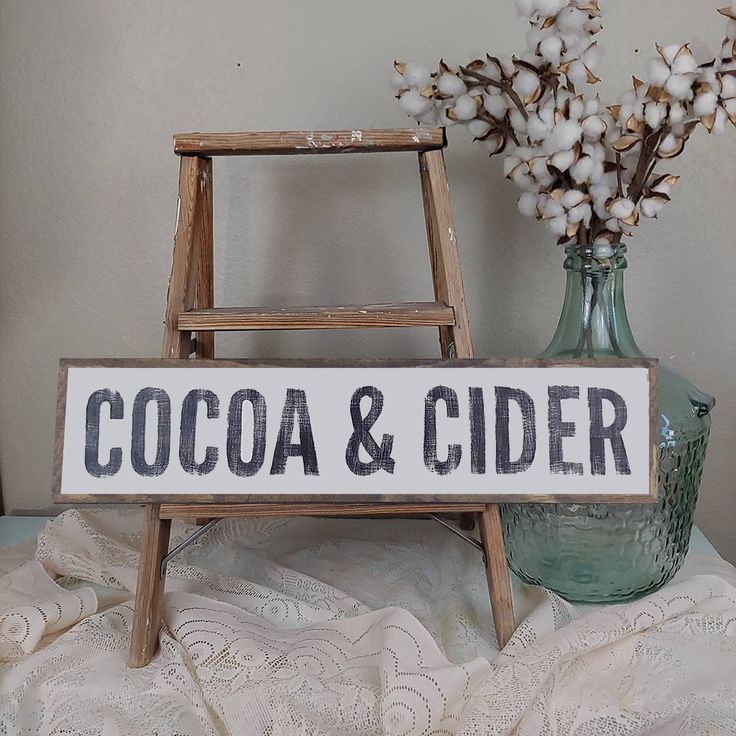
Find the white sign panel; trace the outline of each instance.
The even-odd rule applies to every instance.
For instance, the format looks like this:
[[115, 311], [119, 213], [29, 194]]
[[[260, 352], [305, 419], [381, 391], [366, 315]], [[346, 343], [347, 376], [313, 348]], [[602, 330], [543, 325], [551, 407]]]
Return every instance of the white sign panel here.
[[218, 361], [63, 361], [61, 373], [54, 498], [61, 501], [131, 501], [154, 497], [169, 501], [200, 500], [202, 496], [243, 500], [289, 500], [284, 496], [359, 499], [384, 497], [511, 500], [649, 501], [656, 495], [652, 407], [656, 405], [656, 372], [651, 361], [571, 364], [489, 361], [400, 363], [267, 365]]

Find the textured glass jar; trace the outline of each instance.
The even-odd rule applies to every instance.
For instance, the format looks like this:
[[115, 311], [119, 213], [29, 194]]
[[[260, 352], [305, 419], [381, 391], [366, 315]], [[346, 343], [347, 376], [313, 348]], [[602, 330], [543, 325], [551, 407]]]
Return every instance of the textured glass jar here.
[[[687, 552], [710, 426], [709, 414], [716, 400], [696, 389], [689, 381], [664, 366], [659, 367], [660, 448], [659, 453], [659, 498], [656, 505], [511, 505], [501, 506], [508, 561], [513, 571], [527, 583], [542, 585], [569, 600], [595, 602], [620, 601], [650, 592], [667, 582], [680, 567]], [[566, 250], [567, 285], [562, 313], [552, 342], [540, 357], [549, 358], [644, 357], [632, 335], [624, 303], [623, 284], [626, 247], [620, 244], [609, 247], [569, 246]]]

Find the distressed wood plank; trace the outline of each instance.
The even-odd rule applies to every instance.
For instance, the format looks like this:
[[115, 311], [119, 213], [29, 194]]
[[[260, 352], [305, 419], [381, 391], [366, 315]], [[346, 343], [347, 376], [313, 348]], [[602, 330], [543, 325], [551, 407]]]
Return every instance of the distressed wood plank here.
[[186, 358], [190, 355], [191, 332], [181, 332], [178, 327], [178, 315], [193, 308], [196, 288], [199, 248], [199, 238], [195, 233], [197, 207], [202, 181], [200, 174], [203, 169], [204, 159], [197, 157], [185, 157], [180, 160], [179, 194], [176, 231], [172, 259], [172, 268], [169, 283], [164, 323], [164, 332], [162, 358]]
[[174, 135], [174, 152], [180, 155], [221, 156], [355, 153], [370, 152], [423, 151], [442, 148], [446, 145], [444, 129], [419, 127], [406, 129], [370, 129], [302, 131], [263, 131], [220, 133], [187, 133]]
[[342, 504], [298, 503], [233, 503], [177, 504], [162, 504], [160, 508], [160, 518], [177, 518], [182, 515], [191, 516], [205, 513], [211, 518], [282, 516], [336, 516], [389, 515], [401, 514], [408, 515], [425, 515], [431, 513], [481, 512], [485, 505], [478, 503], [386, 503], [372, 504], [346, 503]]
[[[199, 309], [210, 309], [214, 307], [214, 252], [212, 159], [204, 159], [201, 164], [201, 176], [202, 188], [200, 194], [196, 216], [196, 235], [199, 240], [199, 252], [195, 298], [195, 306]], [[202, 359], [213, 359], [215, 355], [215, 334], [210, 331], [199, 331], [196, 336], [196, 357]]]
[[497, 505], [487, 505], [478, 515], [480, 536], [485, 550], [486, 562], [486, 573], [497, 641], [500, 650], [504, 648], [516, 629], [513, 608], [511, 586], [508, 567], [506, 561], [504, 539], [499, 509]]
[[443, 303], [425, 302], [421, 303], [291, 307], [275, 309], [254, 308], [230, 308], [196, 309], [178, 314], [178, 329], [200, 331], [271, 330], [318, 329], [337, 329], [436, 326], [455, 324], [454, 310]]
[[164, 577], [160, 575], [161, 563], [168, 550], [171, 520], [166, 518], [161, 518], [159, 503], [145, 506], [135, 602], [135, 608], [128, 665], [135, 668], [146, 666], [155, 655], [158, 645], [158, 636], [164, 587]]
[[457, 243], [443, 152], [436, 150], [419, 153], [419, 163], [425, 220], [435, 295], [436, 300], [453, 308], [455, 316], [454, 325], [440, 328], [440, 341], [443, 358], [470, 358], [474, 356]]

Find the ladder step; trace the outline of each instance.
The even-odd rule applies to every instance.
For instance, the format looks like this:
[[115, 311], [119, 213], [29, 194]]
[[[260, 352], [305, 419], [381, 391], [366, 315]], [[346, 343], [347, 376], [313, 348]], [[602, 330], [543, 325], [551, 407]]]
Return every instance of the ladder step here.
[[178, 315], [178, 330], [193, 331], [299, 330], [310, 329], [344, 329], [378, 327], [427, 327], [450, 326], [455, 324], [454, 308], [439, 302], [419, 302], [417, 303], [332, 306], [289, 307], [276, 309], [252, 308], [218, 308], [189, 310]]
[[178, 134], [174, 136], [174, 152], [180, 155], [219, 156], [350, 153], [367, 152], [424, 151], [443, 148], [446, 144], [444, 128], [410, 128], [406, 129], [377, 129], [310, 131], [273, 131], [230, 133], [196, 133]]

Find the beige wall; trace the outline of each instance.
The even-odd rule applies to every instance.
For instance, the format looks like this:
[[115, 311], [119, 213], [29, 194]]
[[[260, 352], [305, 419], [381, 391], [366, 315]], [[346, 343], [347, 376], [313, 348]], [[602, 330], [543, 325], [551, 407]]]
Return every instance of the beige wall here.
[[[177, 166], [169, 138], [174, 131], [397, 126], [407, 122], [392, 99], [388, 81], [391, 60], [398, 58], [466, 60], [482, 51], [513, 52], [524, 33], [510, 1], [375, 0], [371, 2], [216, 0], [0, 0], [0, 253], [0, 466], [6, 506], [10, 511], [49, 508], [56, 366], [59, 356], [158, 356], [175, 212]], [[345, 158], [216, 161], [215, 181], [218, 301], [226, 305], [431, 299], [415, 168], [412, 155]], [[642, 227], [631, 247], [627, 290], [632, 321], [642, 347], [717, 396], [712, 439], [697, 518], [704, 531], [725, 556], [736, 562], [736, 452], [736, 333], [734, 199], [736, 191], [736, 130], [710, 141], [701, 133], [673, 168], [685, 176], [662, 220]], [[456, 129], [447, 155], [474, 336], [478, 355], [534, 355], [551, 335], [562, 300], [561, 256], [542, 227], [516, 213], [514, 188], [500, 177], [500, 161], [490, 161]], [[606, 49], [603, 95], [619, 92], [652, 53], [654, 37], [667, 43], [685, 39], [715, 49], [724, 31], [715, 0], [619, 0], [609, 13], [601, 41]], [[434, 356], [437, 344], [431, 331], [383, 331], [379, 333], [280, 334], [221, 339], [220, 354], [264, 356]]]

